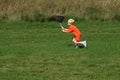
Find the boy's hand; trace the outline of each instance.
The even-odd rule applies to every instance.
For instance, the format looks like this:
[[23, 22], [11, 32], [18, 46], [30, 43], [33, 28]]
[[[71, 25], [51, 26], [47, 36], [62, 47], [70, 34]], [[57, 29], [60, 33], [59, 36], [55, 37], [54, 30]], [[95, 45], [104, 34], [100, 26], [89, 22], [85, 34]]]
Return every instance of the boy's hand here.
[[62, 32], [66, 32], [66, 29], [62, 29]]
[[62, 28], [62, 32], [65, 32], [64, 28], [63, 30]]

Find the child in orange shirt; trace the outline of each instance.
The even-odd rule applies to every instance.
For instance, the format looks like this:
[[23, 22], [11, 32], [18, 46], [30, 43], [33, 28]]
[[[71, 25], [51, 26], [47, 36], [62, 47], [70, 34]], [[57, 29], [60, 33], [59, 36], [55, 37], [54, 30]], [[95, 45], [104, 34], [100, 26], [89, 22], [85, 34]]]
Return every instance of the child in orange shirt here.
[[79, 44], [81, 44], [85, 47], [87, 47], [86, 42], [87, 41], [80, 41], [81, 37], [81, 33], [79, 29], [74, 25], [74, 20], [73, 19], [69, 19], [68, 22], [69, 29], [68, 27], [68, 29], [64, 28], [63, 27], [62, 31], [68, 33], [73, 33], [74, 35], [73, 41], [77, 49], [78, 47], [79, 49]]

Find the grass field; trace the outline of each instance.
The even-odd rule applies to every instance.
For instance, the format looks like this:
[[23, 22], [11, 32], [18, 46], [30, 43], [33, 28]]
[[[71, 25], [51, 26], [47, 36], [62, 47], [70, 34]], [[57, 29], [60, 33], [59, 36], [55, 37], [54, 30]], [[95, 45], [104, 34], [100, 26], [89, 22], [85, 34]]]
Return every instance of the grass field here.
[[[120, 22], [105, 21], [105, 22], [96, 21], [92, 22], [88, 21], [76, 22], [76, 24], [79, 28], [83, 34], [82, 39], [83, 40], [87, 40], [88, 46], [89, 47], [85, 48], [76, 49], [72, 43], [72, 34], [68, 34], [62, 33], [58, 23], [56, 22], [47, 22], [41, 23], [33, 22], [35, 23], [26, 22], [6, 21], [0, 23], [0, 80], [120, 80]], [[65, 22], [62, 24], [67, 26]]]

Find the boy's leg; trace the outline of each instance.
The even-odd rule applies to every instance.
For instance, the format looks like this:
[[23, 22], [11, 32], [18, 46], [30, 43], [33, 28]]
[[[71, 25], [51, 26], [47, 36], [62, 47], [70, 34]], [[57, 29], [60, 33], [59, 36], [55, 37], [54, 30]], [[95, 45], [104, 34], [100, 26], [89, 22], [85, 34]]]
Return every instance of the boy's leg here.
[[83, 47], [87, 47], [87, 45], [86, 41], [78, 41], [73, 38], [73, 41], [76, 46], [78, 46], [78, 44], [81, 44], [85, 46]]
[[78, 46], [79, 42], [78, 44], [77, 42], [73, 37], [73, 43], [75, 44], [76, 48], [79, 48], [79, 44]]

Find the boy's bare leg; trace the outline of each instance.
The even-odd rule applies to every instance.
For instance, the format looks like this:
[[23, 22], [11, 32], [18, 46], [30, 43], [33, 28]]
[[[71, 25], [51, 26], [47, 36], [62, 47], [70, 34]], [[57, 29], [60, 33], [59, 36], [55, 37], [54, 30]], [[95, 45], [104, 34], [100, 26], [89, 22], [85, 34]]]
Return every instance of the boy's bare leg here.
[[81, 44], [85, 46], [86, 48], [87, 46], [87, 45], [86, 41], [76, 41], [74, 38], [73, 41], [76, 46], [78, 46], [78, 44]]

